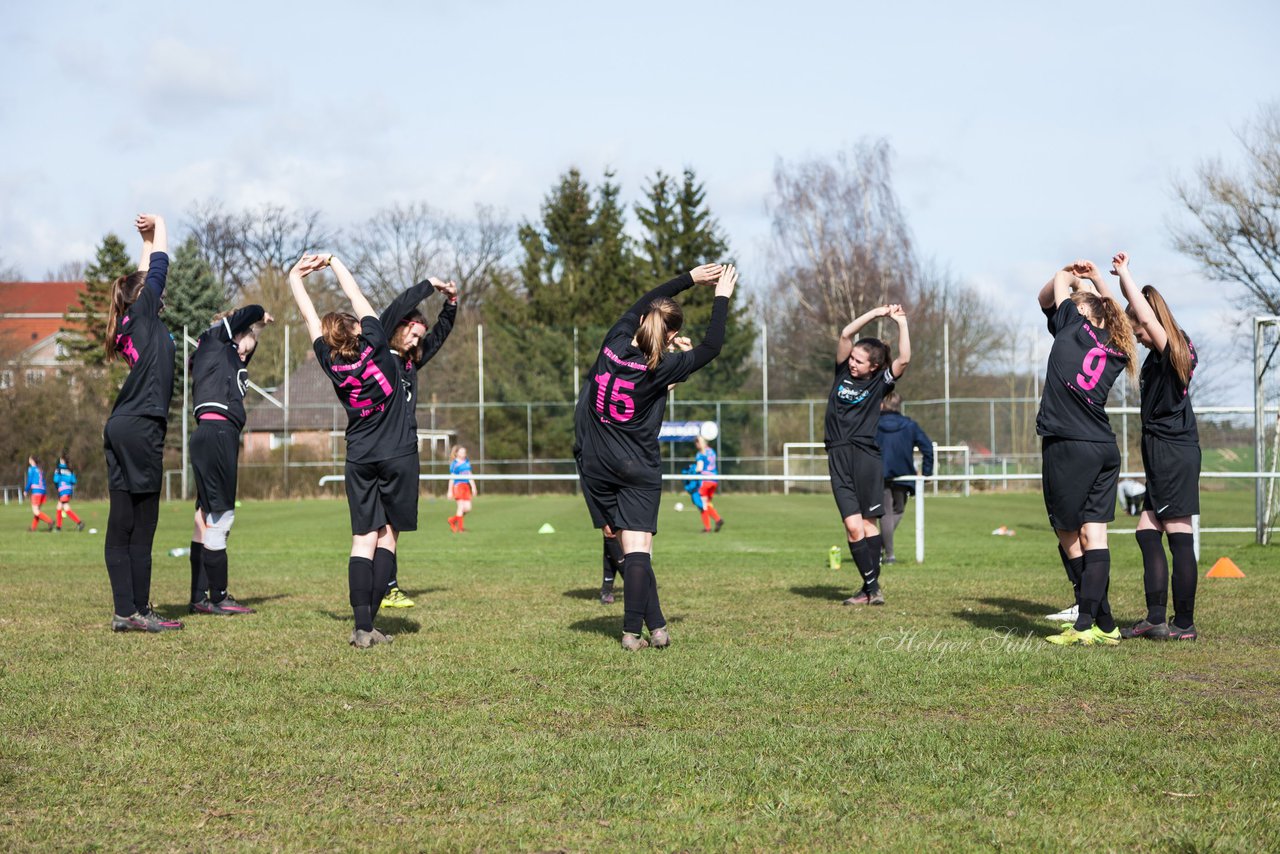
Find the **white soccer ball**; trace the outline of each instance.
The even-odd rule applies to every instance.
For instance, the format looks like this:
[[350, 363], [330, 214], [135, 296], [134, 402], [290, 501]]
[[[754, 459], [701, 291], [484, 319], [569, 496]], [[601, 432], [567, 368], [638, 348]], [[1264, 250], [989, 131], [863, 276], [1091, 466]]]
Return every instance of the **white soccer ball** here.
[[706, 421], [702, 423], [699, 431], [702, 438], [709, 442], [715, 440], [718, 435], [718, 426], [716, 422], [712, 421]]
[[676, 512], [682, 512], [684, 509], [684, 504], [681, 502], [675, 502], [674, 508]]
[[90, 528], [88, 531], [89, 534], [97, 534], [98, 530], [95, 528]]

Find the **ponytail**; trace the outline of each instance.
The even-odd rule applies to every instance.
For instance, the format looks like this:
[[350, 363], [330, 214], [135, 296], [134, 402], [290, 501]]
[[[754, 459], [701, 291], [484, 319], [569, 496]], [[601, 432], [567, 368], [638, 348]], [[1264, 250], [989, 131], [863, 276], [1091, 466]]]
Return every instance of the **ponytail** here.
[[359, 334], [352, 331], [352, 327], [356, 324], [356, 317], [350, 313], [330, 312], [321, 317], [321, 336], [337, 361], [349, 363], [356, 361], [359, 351]]
[[683, 324], [683, 314], [679, 305], [669, 298], [660, 297], [651, 301], [648, 311], [641, 319], [636, 335], [637, 344], [645, 356], [648, 367], [651, 371], [656, 368], [667, 345], [666, 336], [668, 332], [679, 331]]
[[118, 327], [124, 315], [139, 296], [146, 279], [146, 271], [138, 270], [116, 279], [112, 284], [110, 290], [104, 343], [106, 362], [114, 361], [117, 356], [116, 336], [118, 332]]
[[1149, 285], [1142, 287], [1142, 294], [1154, 312], [1167, 337], [1170, 355], [1170, 362], [1183, 388], [1189, 384], [1191, 376], [1191, 352], [1186, 334], [1176, 322], [1166, 302], [1154, 286]]
[[1085, 309], [1085, 314], [1098, 326], [1106, 330], [1109, 335], [1108, 343], [1126, 356], [1126, 370], [1132, 379], [1137, 374], [1137, 350], [1132, 325], [1127, 314], [1114, 299], [1103, 297], [1091, 292], [1077, 291], [1071, 295], [1071, 299], [1077, 306]]

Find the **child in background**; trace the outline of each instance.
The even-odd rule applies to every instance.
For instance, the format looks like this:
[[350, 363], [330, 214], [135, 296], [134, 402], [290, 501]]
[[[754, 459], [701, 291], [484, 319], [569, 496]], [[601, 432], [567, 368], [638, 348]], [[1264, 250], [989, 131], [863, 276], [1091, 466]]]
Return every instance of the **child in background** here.
[[37, 458], [29, 455], [25, 487], [30, 499], [33, 516], [29, 532], [36, 532], [39, 522], [44, 522], [48, 524], [46, 531], [52, 531], [54, 527], [53, 521], [41, 509], [46, 500], [46, 487], [44, 477]]
[[448, 519], [449, 526], [454, 533], [465, 532], [464, 517], [472, 508], [472, 487], [471, 476], [472, 469], [465, 446], [457, 446], [453, 453], [453, 459], [450, 465], [450, 476], [448, 496], [456, 502], [456, 513]]
[[[724, 523], [713, 503], [713, 497], [718, 488], [718, 480], [713, 478], [705, 478], [700, 481], [699, 494], [702, 499], [701, 516], [703, 524], [703, 533], [711, 533], [711, 521], [715, 521], [715, 532], [719, 533]], [[695, 440], [698, 451], [695, 459], [696, 473], [707, 475], [718, 474], [718, 468], [716, 452], [700, 434]]]
[[71, 502], [77, 478], [64, 455], [60, 455], [52, 476], [52, 480], [58, 492], [58, 504], [56, 512], [56, 530], [61, 532], [64, 516], [75, 522], [79, 531], [83, 531], [85, 525], [78, 516], [71, 508]]

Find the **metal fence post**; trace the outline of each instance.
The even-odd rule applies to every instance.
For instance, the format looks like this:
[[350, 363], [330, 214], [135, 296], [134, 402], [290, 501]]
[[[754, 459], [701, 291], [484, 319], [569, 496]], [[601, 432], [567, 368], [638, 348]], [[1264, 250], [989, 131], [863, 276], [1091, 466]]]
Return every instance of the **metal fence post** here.
[[181, 473], [181, 498], [185, 501], [188, 494], [187, 487], [188, 477], [188, 422], [187, 411], [189, 403], [189, 359], [188, 326], [184, 323], [183, 330], [183, 399], [181, 419], [182, 450], [181, 455], [182, 466]]

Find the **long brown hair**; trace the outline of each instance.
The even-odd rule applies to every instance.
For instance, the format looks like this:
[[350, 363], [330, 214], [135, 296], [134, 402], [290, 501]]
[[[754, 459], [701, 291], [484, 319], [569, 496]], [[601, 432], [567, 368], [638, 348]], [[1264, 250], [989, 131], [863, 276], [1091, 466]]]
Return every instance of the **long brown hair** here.
[[1077, 306], [1085, 309], [1085, 316], [1107, 331], [1109, 336], [1107, 343], [1124, 354], [1126, 358], [1125, 368], [1131, 378], [1137, 375], [1137, 353], [1133, 330], [1128, 316], [1114, 299], [1102, 297], [1092, 292], [1084, 291], [1077, 291], [1069, 297]]
[[329, 312], [321, 318], [322, 337], [334, 357], [343, 362], [355, 362], [359, 352], [359, 334], [351, 330], [357, 321], [353, 314], [342, 312]]
[[[390, 339], [390, 346], [404, 357], [410, 358], [416, 363], [421, 356], [425, 334], [425, 330], [429, 329], [429, 323], [421, 311], [415, 309], [405, 316], [401, 322], [395, 329]], [[420, 337], [417, 345], [411, 349], [405, 348], [404, 343], [408, 328], [411, 323], [421, 324], [424, 328], [424, 335]]]
[[1182, 386], [1188, 386], [1191, 376], [1191, 354], [1187, 334], [1177, 323], [1165, 300], [1154, 286], [1148, 285], [1143, 287], [1141, 292], [1155, 314], [1167, 337], [1170, 354], [1170, 362], [1176, 373]]
[[880, 339], [872, 337], [867, 337], [858, 340], [853, 344], [853, 349], [862, 349], [866, 351], [872, 364], [872, 373], [877, 371], [889, 362], [890, 352], [888, 345]]
[[106, 323], [105, 352], [107, 362], [115, 361], [119, 352], [116, 344], [118, 326], [124, 315], [139, 296], [146, 279], [146, 271], [138, 270], [117, 278], [111, 285]]
[[679, 331], [683, 324], [683, 313], [681, 307], [671, 299], [661, 296], [650, 303], [648, 312], [643, 316], [636, 334], [636, 340], [639, 347], [644, 353], [650, 370], [656, 369], [667, 346], [666, 333]]

